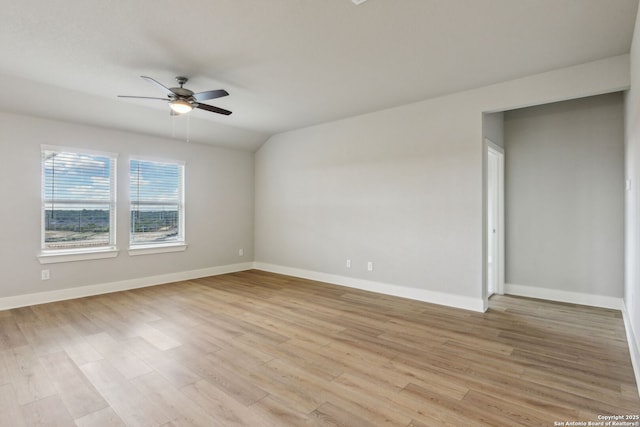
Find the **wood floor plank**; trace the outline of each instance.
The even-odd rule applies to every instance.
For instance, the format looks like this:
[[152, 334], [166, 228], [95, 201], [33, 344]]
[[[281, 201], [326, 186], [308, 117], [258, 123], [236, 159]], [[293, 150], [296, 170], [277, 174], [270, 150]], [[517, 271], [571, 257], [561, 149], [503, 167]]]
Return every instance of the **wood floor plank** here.
[[[406, 420], [403, 425], [408, 424], [410, 419], [417, 418], [429, 424], [438, 425], [473, 425], [473, 421], [461, 416], [453, 409], [447, 408], [438, 403], [432, 403], [424, 399], [417, 399], [410, 396], [401, 395], [396, 391], [390, 391], [373, 383], [362, 377], [346, 373], [332, 381], [341, 389], [348, 390], [352, 395], [359, 396], [365, 395], [370, 401], [366, 407], [373, 412], [378, 411], [383, 408], [385, 418], [397, 418], [401, 417]], [[357, 401], [362, 401], [358, 396]]]
[[57, 393], [64, 403], [67, 409], [73, 418], [79, 418], [109, 406], [91, 383], [87, 379], [77, 366], [65, 352], [58, 352], [39, 357], [57, 390]]
[[129, 351], [119, 342], [107, 333], [102, 333], [86, 337], [88, 342], [126, 378], [129, 379], [152, 372], [152, 368], [141, 359]]
[[4, 423], [8, 426], [17, 427], [22, 427], [26, 426], [25, 421], [22, 415], [21, 407], [18, 401], [14, 390], [11, 384], [0, 385], [0, 416], [2, 420], [0, 423]]
[[193, 352], [184, 346], [169, 351], [173, 356], [182, 363], [186, 363], [196, 374], [208, 382], [224, 391], [241, 403], [245, 405], [250, 405], [263, 398], [268, 394], [259, 385], [252, 382], [245, 377], [237, 372], [231, 367], [226, 367], [209, 358]]
[[33, 311], [31, 307], [27, 306], [28, 307], [21, 307], [7, 310], [7, 314], [14, 318], [14, 319], [18, 324], [26, 322], [35, 322], [39, 320], [37, 314]]
[[558, 378], [559, 376], [553, 372], [541, 370], [528, 370], [523, 374], [522, 379], [529, 382], [537, 384], [554, 384], [554, 388], [558, 390], [562, 390], [570, 396], [587, 400], [599, 401], [603, 408], [607, 407], [610, 409], [617, 408], [618, 410], [625, 409], [632, 412], [637, 409], [638, 405], [637, 392], [636, 388], [636, 396], [627, 397], [621, 392], [603, 393], [603, 388], [593, 384], [567, 377]]
[[518, 405], [514, 405], [513, 402], [508, 402], [493, 396], [488, 396], [480, 392], [473, 390], [464, 397], [463, 402], [472, 406], [481, 408], [491, 416], [498, 417], [505, 420], [503, 424], [507, 425], [511, 424], [516, 425], [543, 425], [549, 423], [548, 413]]
[[273, 355], [265, 352], [255, 347], [250, 346], [239, 340], [234, 340], [224, 344], [224, 348], [216, 352], [209, 353], [208, 357], [215, 360], [220, 364], [233, 367], [238, 366], [249, 367], [263, 364], [274, 359]]
[[56, 395], [56, 390], [40, 361], [30, 348], [25, 346], [3, 351], [0, 353], [4, 359], [6, 366], [9, 380], [15, 390], [19, 404], [25, 404], [37, 401], [43, 398]]
[[88, 414], [83, 417], [75, 419], [75, 423], [77, 427], [126, 427], [122, 420], [115, 412], [112, 408], [108, 407], [101, 410]]
[[68, 305], [64, 310], [55, 310], [55, 317], [58, 324], [63, 327], [71, 327], [77, 335], [83, 336], [87, 335], [91, 335], [102, 332], [102, 329], [92, 321], [88, 316], [81, 312], [74, 306], [67, 301], [60, 303]]
[[135, 328], [135, 335], [140, 337], [144, 339], [152, 345], [156, 347], [160, 350], [167, 350], [181, 345], [181, 342], [165, 334], [159, 330], [146, 323], [143, 323]]
[[103, 393], [104, 398], [109, 402], [110, 406], [123, 421], [128, 426], [159, 426], [172, 421], [161, 405], [153, 401], [152, 396], [146, 395], [132, 384], [126, 383], [125, 385], [112, 387], [108, 392]]
[[64, 341], [65, 334], [58, 327], [52, 326], [40, 320], [33, 322], [28, 322], [20, 323], [19, 326], [25, 337], [31, 350], [36, 354], [45, 354], [53, 352], [58, 352], [63, 350], [61, 345]]
[[27, 426], [34, 427], [69, 427], [75, 425], [74, 421], [61, 400], [56, 394], [27, 404], [22, 407], [23, 418]]
[[84, 375], [101, 394], [103, 396], [107, 393], [119, 388], [121, 389], [125, 387], [128, 383], [127, 379], [117, 369], [113, 367], [109, 361], [105, 359], [103, 359], [96, 361], [83, 364], [80, 368]]
[[62, 348], [73, 361], [79, 366], [84, 364], [102, 359], [103, 357], [89, 342], [84, 339], [72, 339], [61, 343]]
[[270, 422], [260, 413], [240, 402], [224, 391], [205, 380], [200, 380], [198, 382], [184, 386], [181, 390], [187, 397], [201, 406], [215, 421], [214, 425], [233, 427], [253, 426], [260, 427], [269, 427], [275, 425]]
[[334, 395], [328, 402], [347, 411], [360, 419], [364, 420], [372, 426], [384, 426], [388, 427], [405, 426], [410, 422], [410, 416], [403, 410], [396, 405], [389, 401], [380, 399], [367, 393], [368, 394], [364, 394], [334, 381]]
[[431, 426], [544, 426], [559, 421], [596, 421], [599, 414], [640, 414], [640, 400], [620, 311], [506, 296], [492, 296], [487, 313], [466, 311], [265, 272], [252, 270], [0, 312], [0, 426], [6, 418], [14, 425], [138, 426], [171, 427], [200, 426], [308, 426], [322, 425], [418, 427]]
[[325, 403], [321, 405], [311, 413], [312, 425], [320, 427], [321, 426], [367, 427], [371, 426], [369, 422], [355, 415], [344, 409], [329, 403]]
[[285, 363], [277, 358], [265, 364], [252, 368], [245, 374], [252, 380], [260, 384], [262, 389], [269, 392], [273, 398], [287, 404], [287, 406], [298, 412], [305, 413], [309, 413], [328, 399], [327, 384], [321, 383], [317, 378], [290, 364]]
[[[267, 396], [249, 407], [253, 417], [261, 419], [264, 425], [273, 426], [281, 425], [295, 427], [309, 427], [309, 418], [307, 414], [297, 412], [284, 402], [277, 401], [270, 396]], [[249, 425], [255, 425], [252, 421]]]
[[7, 384], [11, 382], [11, 380], [5, 359], [2, 352], [0, 352], [0, 385], [2, 385]]
[[171, 419], [179, 425], [186, 425], [196, 427], [207, 427], [215, 425], [215, 419], [208, 414], [204, 410], [171, 384], [158, 373], [153, 372], [137, 378], [131, 382], [145, 395], [150, 397], [154, 403], [159, 404]]
[[629, 399], [633, 402], [635, 402], [635, 400], [638, 395], [638, 388], [637, 388], [635, 383], [631, 379], [630, 381], [624, 382], [621, 385], [621, 393], [624, 398]]
[[[464, 398], [460, 401], [449, 398], [437, 392], [437, 390], [424, 388], [411, 383], [398, 395], [391, 398], [400, 405], [405, 407], [409, 410], [417, 408], [419, 404], [423, 405], [423, 411], [415, 410], [411, 415], [420, 421], [428, 424], [432, 424], [434, 418], [438, 420], [438, 424], [451, 425], [488, 425], [503, 426], [512, 425], [511, 421], [507, 418], [479, 406], [472, 406], [464, 402]], [[536, 425], [545, 425], [543, 424], [533, 424]]]
[[141, 338], [133, 338], [122, 343], [130, 351], [172, 383], [175, 387], [180, 387], [200, 380], [201, 378], [184, 364], [178, 362], [172, 358], [165, 352], [159, 350]]
[[27, 345], [28, 343], [26, 338], [18, 326], [14, 317], [0, 317], [0, 350], [5, 350]]
[[324, 380], [330, 381], [340, 375], [344, 372], [341, 364], [327, 357], [316, 352], [308, 340], [299, 340], [294, 338], [277, 346], [279, 357], [292, 363], [309, 373], [315, 375]]
[[[381, 366], [376, 366], [375, 371], [379, 373], [379, 379], [373, 379], [374, 382], [382, 384], [388, 383], [390, 389], [395, 387], [398, 391], [404, 388], [410, 383], [413, 383], [427, 387], [435, 388], [442, 394], [454, 399], [461, 400], [469, 390], [468, 385], [458, 378], [452, 376], [445, 373], [422, 369], [418, 369], [403, 363], [396, 360], [393, 360]], [[370, 374], [367, 378], [371, 379]]]
[[159, 320], [151, 323], [154, 327], [161, 330], [167, 335], [179, 342], [186, 344], [193, 348], [198, 348], [201, 352], [206, 353], [218, 351], [222, 348], [217, 343], [219, 339], [218, 329], [208, 328], [199, 323], [192, 318], [187, 322], [187, 316], [183, 317]]

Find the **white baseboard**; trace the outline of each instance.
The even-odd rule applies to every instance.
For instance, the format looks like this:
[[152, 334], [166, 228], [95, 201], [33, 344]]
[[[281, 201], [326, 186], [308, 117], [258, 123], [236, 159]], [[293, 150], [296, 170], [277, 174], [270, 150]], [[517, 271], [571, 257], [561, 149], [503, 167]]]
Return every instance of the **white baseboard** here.
[[248, 262], [173, 273], [114, 282], [84, 286], [50, 291], [0, 298], [0, 310], [4, 310], [8, 309], [77, 298], [133, 289], [180, 281], [193, 279], [247, 270], [253, 268], [253, 263]]
[[482, 298], [477, 298], [402, 286], [343, 276], [265, 263], [258, 262], [254, 262], [254, 268], [260, 270], [334, 284], [388, 295], [401, 297], [436, 304], [480, 312], [484, 312], [486, 308]]
[[630, 353], [633, 368], [635, 375], [636, 383], [638, 391], [640, 397], [640, 339], [638, 339], [632, 326], [631, 320], [628, 313], [626, 305], [624, 305], [622, 310], [625, 327], [626, 335]]
[[505, 283], [504, 288], [505, 294], [541, 299], [562, 302], [605, 308], [620, 310], [623, 308], [623, 299], [621, 298], [582, 293], [572, 292], [546, 288], [541, 288], [523, 285], [511, 284]]
[[342, 276], [258, 262], [241, 263], [207, 268], [120, 281], [20, 295], [0, 298], [0, 310], [4, 310], [21, 307], [109, 293], [199, 278], [247, 270], [254, 268], [260, 270], [313, 280], [369, 291], [463, 309], [481, 312], [486, 310], [484, 302], [481, 298], [476, 298], [401, 286]]

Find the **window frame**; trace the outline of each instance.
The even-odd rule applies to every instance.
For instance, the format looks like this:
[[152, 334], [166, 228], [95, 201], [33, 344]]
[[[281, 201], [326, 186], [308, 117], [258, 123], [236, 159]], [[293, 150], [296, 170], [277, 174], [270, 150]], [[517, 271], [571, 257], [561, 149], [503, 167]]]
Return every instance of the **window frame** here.
[[[117, 242], [117, 176], [118, 154], [110, 152], [67, 146], [42, 144], [40, 148], [40, 153], [41, 193], [40, 197], [41, 201], [40, 210], [41, 219], [40, 242], [40, 252], [37, 258], [41, 264], [45, 264], [116, 257], [118, 255]], [[46, 244], [46, 212], [47, 200], [45, 196], [46, 191], [45, 182], [45, 165], [44, 154], [47, 150], [59, 153], [70, 153], [78, 155], [107, 157], [110, 161], [109, 178], [109, 240], [107, 244], [95, 247], [63, 248], [49, 248]]]
[[[188, 246], [186, 239], [185, 193], [186, 169], [186, 162], [182, 160], [171, 159], [146, 156], [133, 155], [128, 157], [127, 171], [128, 169], [128, 179], [127, 183], [128, 193], [128, 224], [129, 243], [128, 252], [130, 256], [146, 255], [159, 253], [178, 252], [185, 251]], [[131, 192], [131, 164], [134, 161], [173, 165], [178, 166], [179, 170], [178, 194], [178, 233], [179, 239], [174, 241], [151, 243], [137, 243], [133, 241], [132, 220], [134, 201]]]

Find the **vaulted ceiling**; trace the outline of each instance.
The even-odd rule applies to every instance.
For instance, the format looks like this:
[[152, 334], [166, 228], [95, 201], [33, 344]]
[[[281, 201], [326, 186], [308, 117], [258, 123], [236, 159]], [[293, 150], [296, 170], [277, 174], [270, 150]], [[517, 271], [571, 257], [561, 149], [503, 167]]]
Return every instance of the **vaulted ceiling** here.
[[[188, 134], [192, 141], [254, 151], [272, 134], [559, 68], [629, 52], [638, 0], [369, 0], [358, 6], [347, 0], [0, 0], [0, 110], [182, 139]], [[230, 117], [195, 109], [186, 117], [170, 118], [166, 103], [160, 101], [121, 99], [116, 95], [164, 96], [140, 77], [150, 76], [168, 86], [175, 86], [175, 75], [189, 76], [187, 87], [195, 91], [225, 88], [231, 95], [208, 103], [234, 111]]]

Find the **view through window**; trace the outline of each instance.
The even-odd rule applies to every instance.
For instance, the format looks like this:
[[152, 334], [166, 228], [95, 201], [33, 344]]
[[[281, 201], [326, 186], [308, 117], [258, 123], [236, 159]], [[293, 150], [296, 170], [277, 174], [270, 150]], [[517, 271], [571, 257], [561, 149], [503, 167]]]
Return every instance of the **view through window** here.
[[130, 181], [129, 187], [131, 224], [130, 233], [130, 240], [131, 246], [140, 245], [159, 245], [184, 242], [184, 217], [183, 188], [184, 164], [179, 163], [161, 162], [133, 159], [129, 163]]
[[42, 148], [43, 208], [43, 220], [42, 249], [47, 250], [77, 250], [100, 247], [113, 246], [115, 242], [115, 175], [116, 159], [114, 155], [85, 153], [53, 148]]

